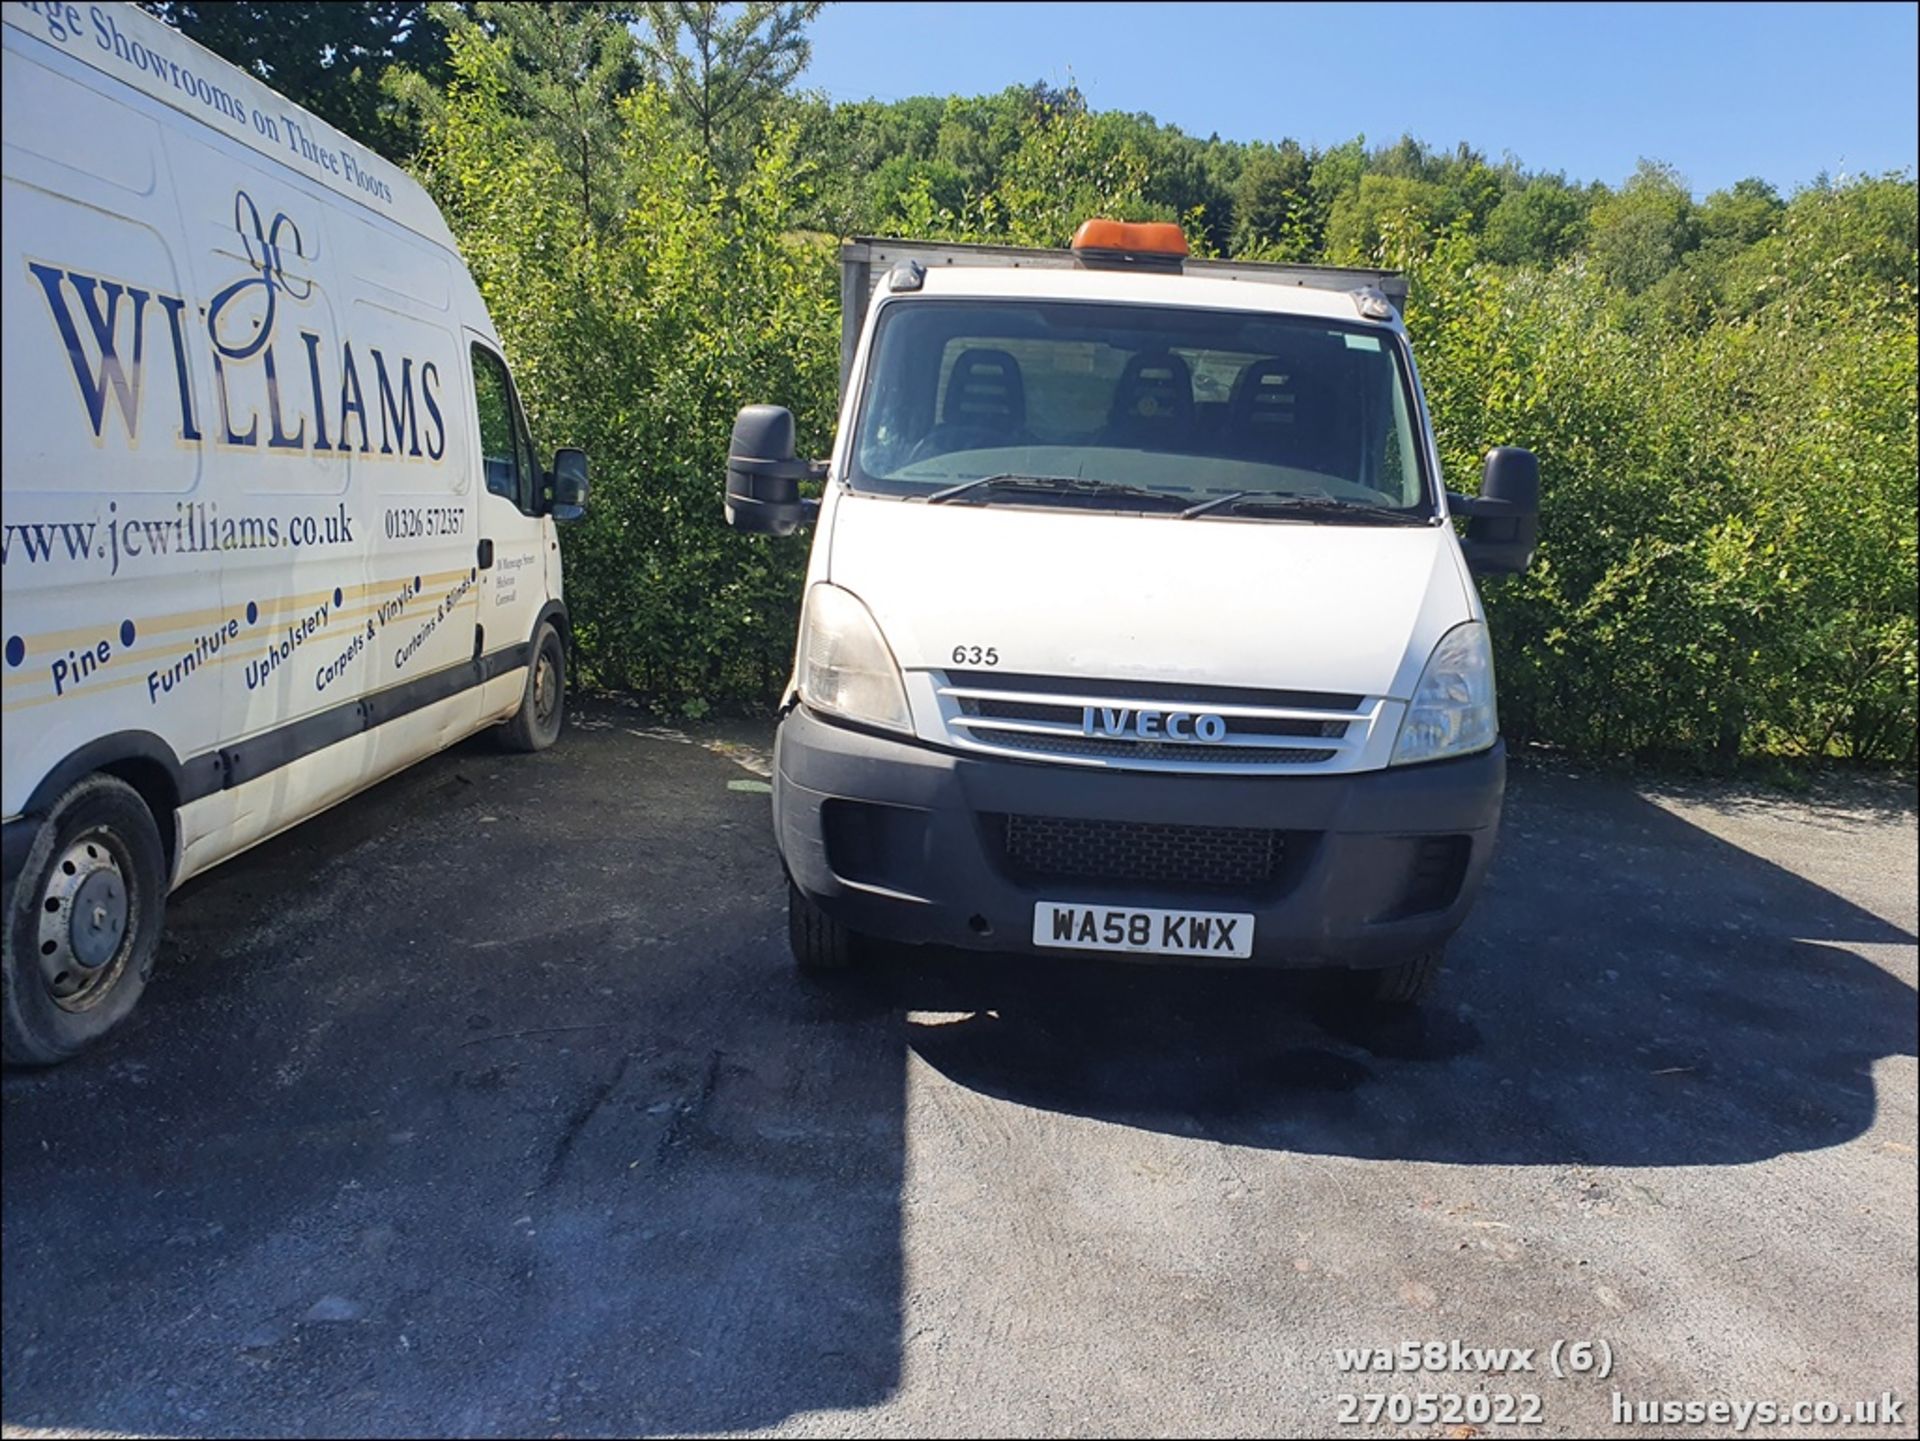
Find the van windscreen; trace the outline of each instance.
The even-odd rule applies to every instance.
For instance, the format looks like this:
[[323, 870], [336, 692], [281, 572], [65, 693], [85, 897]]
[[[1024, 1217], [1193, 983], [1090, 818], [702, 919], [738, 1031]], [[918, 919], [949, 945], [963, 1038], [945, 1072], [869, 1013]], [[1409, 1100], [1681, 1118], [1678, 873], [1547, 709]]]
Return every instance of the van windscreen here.
[[929, 299], [888, 303], [881, 311], [858, 420], [849, 483], [856, 489], [906, 496], [928, 495], [993, 476], [1065, 477], [1151, 490], [1198, 505], [1225, 496], [1322, 498], [1391, 511], [1432, 514], [1400, 343], [1389, 330], [1311, 318], [1089, 302], [1013, 302]]

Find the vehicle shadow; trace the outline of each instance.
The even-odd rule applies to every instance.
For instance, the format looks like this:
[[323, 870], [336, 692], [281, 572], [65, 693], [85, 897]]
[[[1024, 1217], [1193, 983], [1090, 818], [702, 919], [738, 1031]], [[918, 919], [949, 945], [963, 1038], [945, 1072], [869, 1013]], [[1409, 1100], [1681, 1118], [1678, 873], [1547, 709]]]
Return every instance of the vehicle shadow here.
[[1619, 787], [1538, 776], [1515, 786], [1493, 878], [1451, 955], [1435, 1001], [1422, 1010], [1354, 1008], [1313, 975], [1169, 970], [1111, 963], [896, 956], [869, 980], [907, 1020], [910, 1047], [949, 1080], [1022, 1104], [1231, 1143], [1339, 1156], [1468, 1164], [1727, 1165], [1839, 1144], [1862, 1133], [1875, 1118], [1874, 1061], [1916, 1052], [1916, 992], [1860, 949], [1913, 943], [1910, 932]]

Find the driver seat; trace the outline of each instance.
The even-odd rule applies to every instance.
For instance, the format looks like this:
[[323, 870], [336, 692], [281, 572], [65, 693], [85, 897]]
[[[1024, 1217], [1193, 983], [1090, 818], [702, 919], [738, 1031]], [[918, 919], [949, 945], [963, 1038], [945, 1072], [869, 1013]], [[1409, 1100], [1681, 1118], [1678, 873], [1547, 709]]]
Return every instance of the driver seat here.
[[973, 429], [1008, 438], [1022, 430], [1026, 421], [1026, 401], [1023, 375], [1016, 359], [1004, 349], [975, 347], [963, 351], [955, 360], [948, 378], [940, 425], [941, 429]]
[[1271, 464], [1311, 470], [1332, 469], [1327, 453], [1335, 420], [1328, 392], [1326, 359], [1308, 354], [1273, 356], [1248, 363], [1237, 379], [1230, 399], [1228, 431], [1232, 453]]
[[1129, 358], [1115, 386], [1109, 425], [1110, 436], [1119, 443], [1142, 447], [1177, 447], [1190, 442], [1195, 416], [1191, 368], [1183, 358], [1169, 350], [1141, 352]]

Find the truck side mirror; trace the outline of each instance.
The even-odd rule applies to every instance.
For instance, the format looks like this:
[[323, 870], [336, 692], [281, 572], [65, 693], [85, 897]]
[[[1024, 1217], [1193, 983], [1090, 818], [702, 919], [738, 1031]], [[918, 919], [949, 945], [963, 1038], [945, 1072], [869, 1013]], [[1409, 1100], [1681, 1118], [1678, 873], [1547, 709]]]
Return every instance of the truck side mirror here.
[[799, 482], [814, 475], [815, 468], [795, 456], [795, 427], [792, 413], [784, 407], [762, 404], [745, 406], [739, 413], [732, 434], [727, 463], [725, 509], [727, 524], [741, 532], [779, 536], [792, 533], [808, 518], [810, 505], [800, 497]]
[[584, 514], [589, 492], [588, 461], [585, 451], [577, 448], [561, 448], [556, 451], [554, 463], [550, 476], [550, 495], [549, 512], [557, 522], [578, 521]]
[[1482, 575], [1523, 573], [1529, 566], [1538, 540], [1539, 476], [1537, 459], [1530, 451], [1515, 447], [1495, 447], [1486, 455], [1480, 496], [1448, 496], [1451, 510], [1469, 518], [1462, 549], [1471, 571]]

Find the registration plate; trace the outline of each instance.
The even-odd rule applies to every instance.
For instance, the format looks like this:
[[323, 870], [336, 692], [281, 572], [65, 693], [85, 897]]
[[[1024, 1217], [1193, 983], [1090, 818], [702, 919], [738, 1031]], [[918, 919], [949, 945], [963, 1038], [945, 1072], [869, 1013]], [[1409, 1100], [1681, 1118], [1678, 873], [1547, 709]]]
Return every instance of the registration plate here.
[[1038, 947], [1226, 959], [1251, 957], [1255, 917], [1251, 914], [1138, 908], [1099, 907], [1041, 901], [1034, 907], [1033, 944]]

